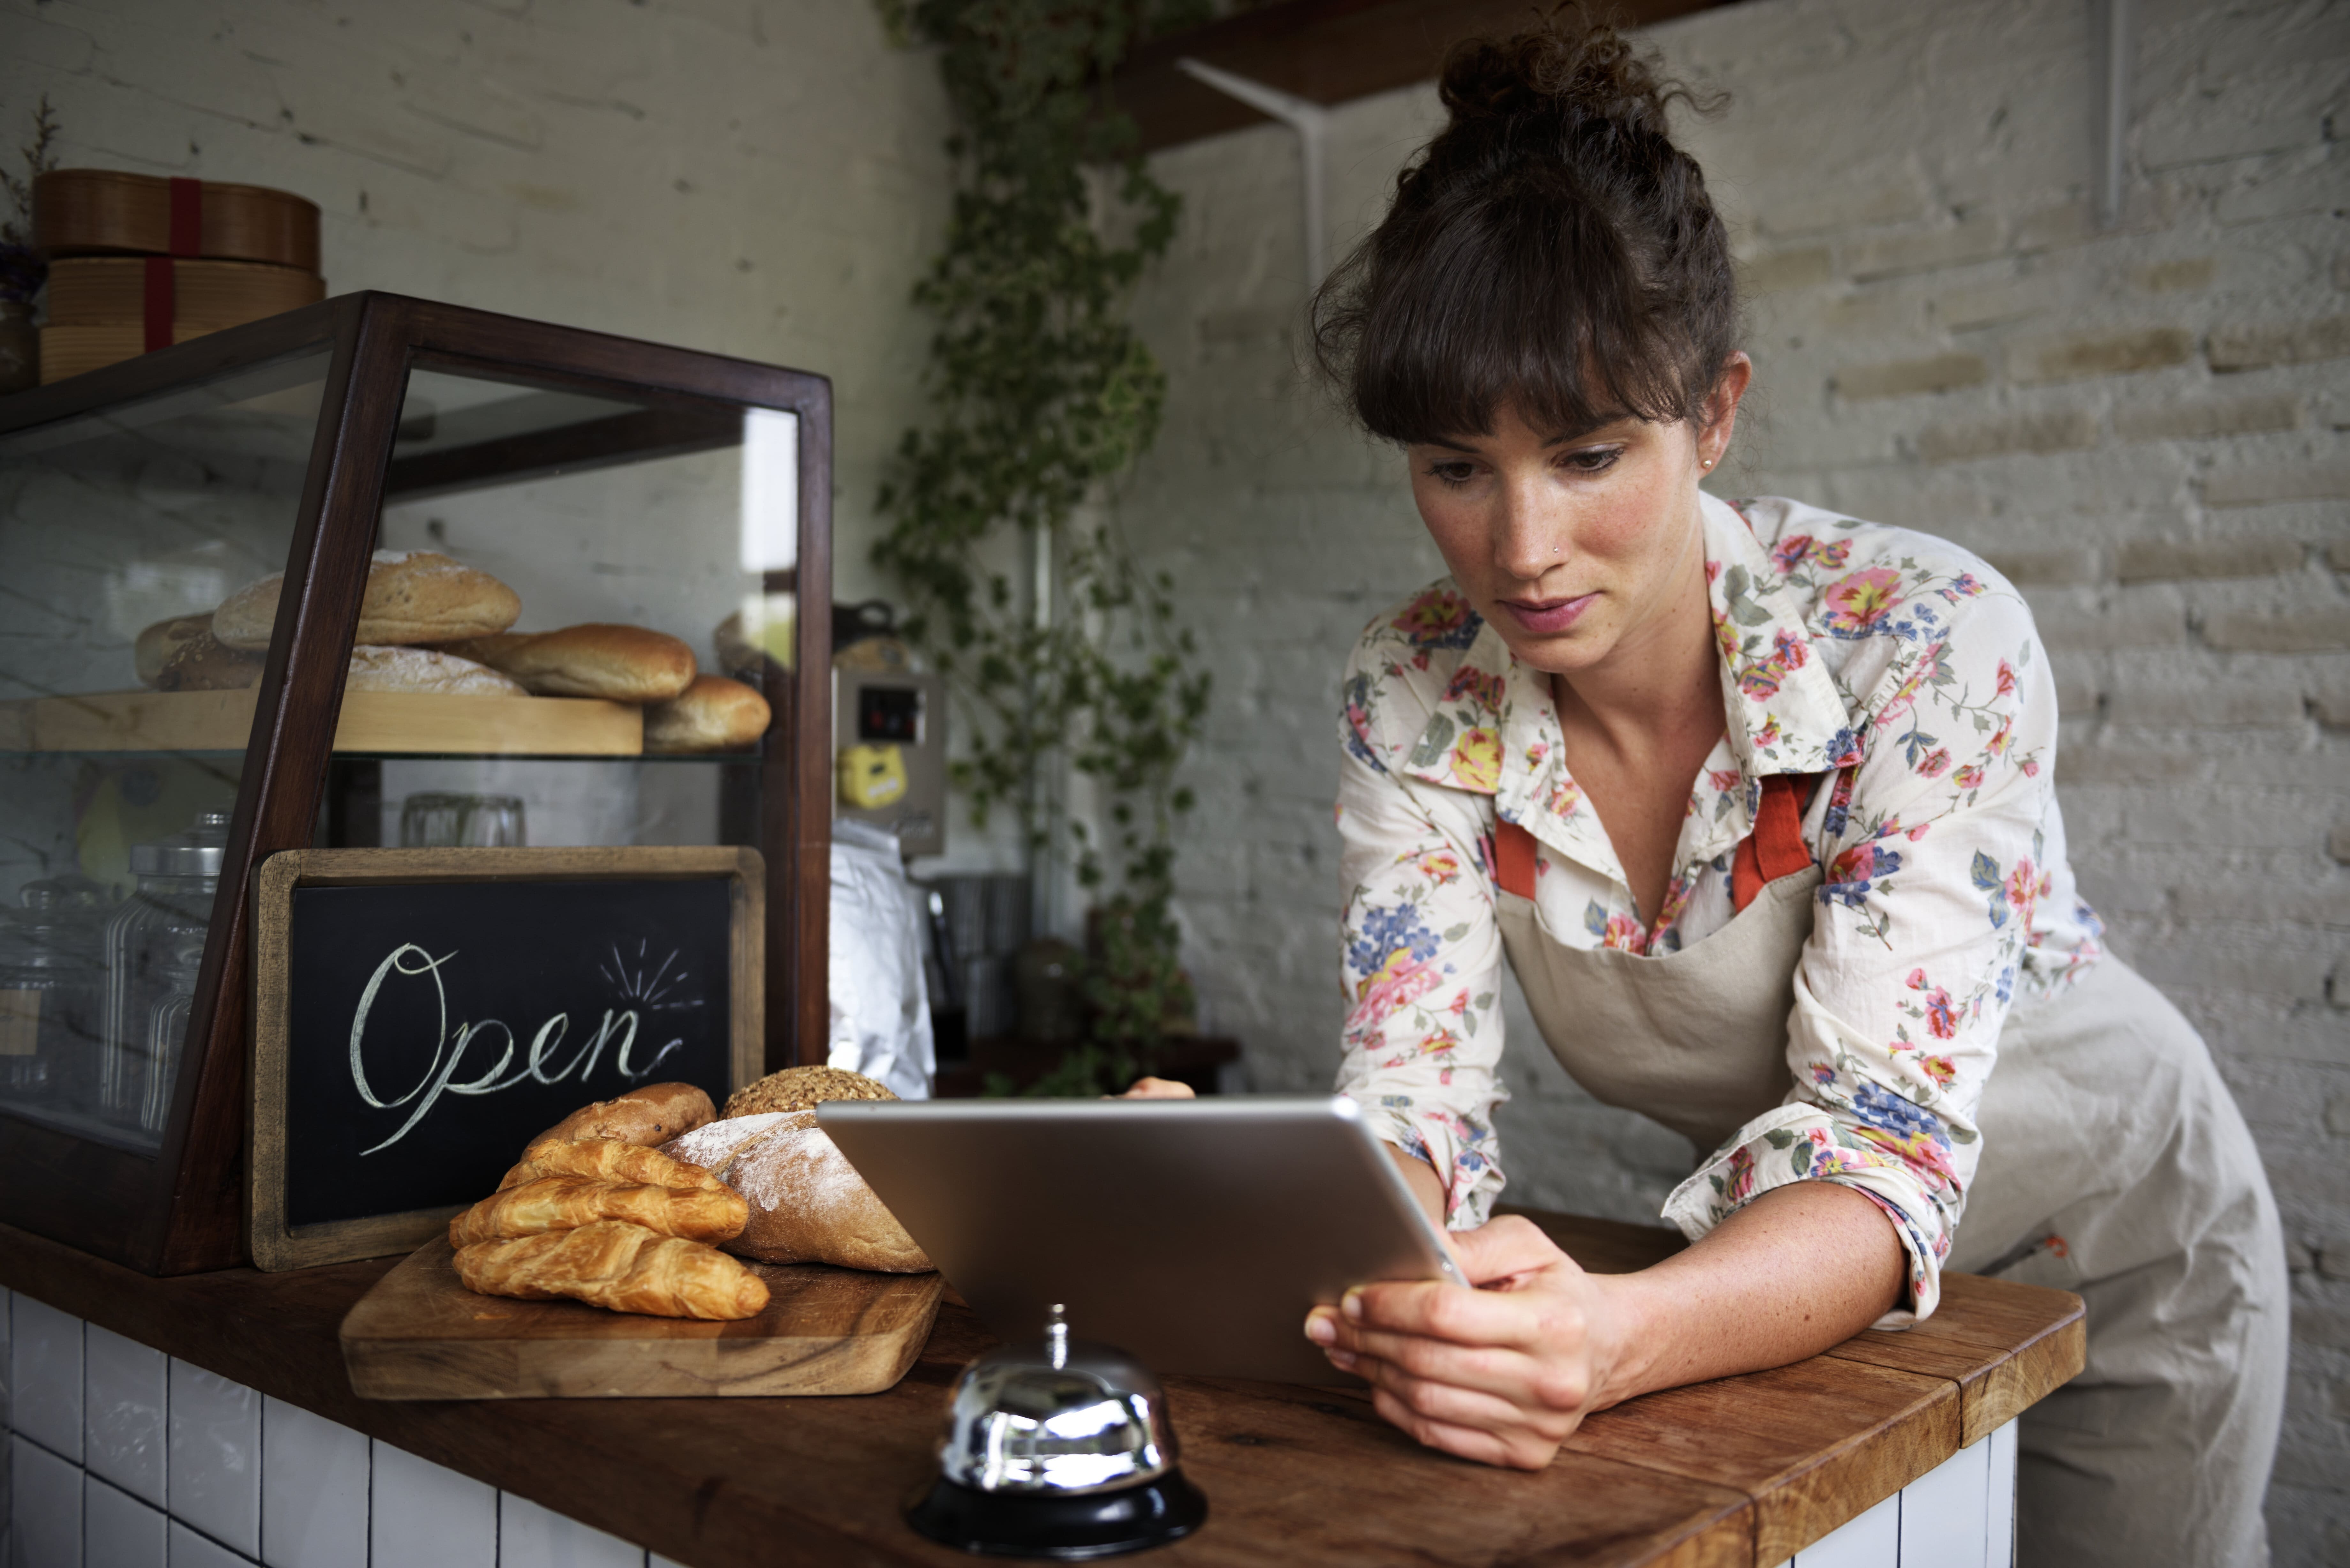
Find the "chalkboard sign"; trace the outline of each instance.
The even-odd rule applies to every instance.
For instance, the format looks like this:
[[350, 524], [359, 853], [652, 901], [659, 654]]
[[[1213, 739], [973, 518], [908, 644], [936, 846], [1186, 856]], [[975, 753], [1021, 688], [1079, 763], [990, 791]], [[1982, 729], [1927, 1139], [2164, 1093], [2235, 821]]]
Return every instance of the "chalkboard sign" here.
[[249, 1202], [255, 1264], [269, 1270], [401, 1251], [424, 1241], [457, 1210], [488, 1195], [529, 1138], [582, 1106], [650, 1082], [693, 1082], [719, 1100], [756, 1073], [761, 1054], [761, 859], [748, 848], [300, 850], [271, 857], [256, 879], [255, 1041]]

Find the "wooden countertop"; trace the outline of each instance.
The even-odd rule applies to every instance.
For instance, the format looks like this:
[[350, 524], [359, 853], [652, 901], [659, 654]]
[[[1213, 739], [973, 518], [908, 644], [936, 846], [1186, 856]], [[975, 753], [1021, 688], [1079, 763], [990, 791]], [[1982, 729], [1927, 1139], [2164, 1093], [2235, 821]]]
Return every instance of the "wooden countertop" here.
[[[1787, 1367], [1652, 1395], [1592, 1417], [1544, 1473], [1498, 1471], [1419, 1449], [1349, 1391], [1193, 1378], [1167, 1379], [1185, 1469], [1211, 1500], [1206, 1527], [1153, 1557], [1168, 1564], [1554, 1563], [1769, 1568], [1989, 1433], [2080, 1370], [2086, 1339], [2080, 1300], [2063, 1292], [1948, 1274], [1939, 1312], [1906, 1334], [1865, 1333], [1822, 1356]], [[384, 1259], [268, 1275], [244, 1269], [153, 1280], [22, 1231], [0, 1225], [0, 1284], [699, 1568], [743, 1568], [769, 1562], [967, 1565], [973, 1560], [916, 1537], [899, 1511], [926, 1483], [947, 1389], [962, 1366], [993, 1342], [951, 1296], [920, 1359], [895, 1390], [866, 1397], [373, 1402], [351, 1395], [336, 1336], [343, 1314], [396, 1260]], [[1595, 1272], [1628, 1272], [1679, 1248], [1671, 1232], [1563, 1215], [1531, 1216]]]

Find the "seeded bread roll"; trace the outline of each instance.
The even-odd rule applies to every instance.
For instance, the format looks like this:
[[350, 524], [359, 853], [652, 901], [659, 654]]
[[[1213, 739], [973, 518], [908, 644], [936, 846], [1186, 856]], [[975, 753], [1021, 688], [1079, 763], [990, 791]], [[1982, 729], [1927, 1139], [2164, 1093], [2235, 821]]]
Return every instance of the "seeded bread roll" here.
[[721, 1114], [727, 1119], [765, 1113], [804, 1111], [829, 1100], [894, 1100], [898, 1098], [884, 1084], [863, 1075], [826, 1065], [806, 1065], [780, 1070], [733, 1093]]
[[723, 677], [701, 675], [676, 699], [649, 706], [645, 711], [644, 746], [647, 753], [673, 753], [739, 750], [754, 745], [766, 732], [772, 716], [768, 703], [758, 692], [743, 683]]
[[537, 694], [604, 699], [632, 703], [665, 702], [684, 693], [695, 680], [696, 663], [691, 649], [681, 639], [641, 627], [591, 622], [541, 634], [473, 639], [450, 649], [490, 665]]
[[177, 649], [210, 636], [212, 616], [206, 614], [174, 618], [150, 625], [139, 634], [134, 646], [134, 659], [137, 677], [141, 684], [153, 688], [166, 662]]
[[712, 1123], [662, 1147], [671, 1157], [708, 1168], [747, 1202], [749, 1219], [740, 1234], [723, 1243], [727, 1251], [773, 1263], [820, 1262], [873, 1272], [923, 1272], [935, 1267], [815, 1119], [812, 1110], [785, 1115], [764, 1114]]
[[245, 689], [258, 682], [265, 659], [265, 654], [224, 647], [211, 631], [209, 616], [177, 618], [149, 628], [140, 635], [135, 651], [138, 674], [143, 684], [165, 691]]
[[522, 685], [483, 665], [435, 650], [411, 647], [362, 646], [353, 648], [346, 684], [346, 691], [380, 691], [464, 696], [527, 696]]
[[[510, 587], [488, 575], [434, 551], [376, 552], [372, 559], [354, 641], [369, 645], [407, 645], [444, 642], [504, 631], [519, 615], [519, 598]], [[278, 573], [232, 594], [213, 613], [213, 632], [226, 647], [253, 650], [266, 649], [273, 629], [284, 577]]]

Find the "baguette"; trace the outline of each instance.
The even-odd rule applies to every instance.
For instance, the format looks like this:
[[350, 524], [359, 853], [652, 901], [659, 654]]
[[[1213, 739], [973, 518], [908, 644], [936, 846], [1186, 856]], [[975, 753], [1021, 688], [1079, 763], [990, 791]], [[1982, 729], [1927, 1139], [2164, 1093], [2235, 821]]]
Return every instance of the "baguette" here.
[[695, 680], [697, 660], [689, 644], [664, 633], [630, 625], [588, 623], [539, 634], [477, 639], [449, 649], [489, 665], [540, 695], [597, 698], [633, 703], [662, 702], [681, 696]]
[[576, 1228], [605, 1220], [625, 1220], [660, 1234], [715, 1242], [732, 1239], [742, 1232], [749, 1214], [744, 1200], [733, 1190], [680, 1190], [660, 1186], [618, 1184], [588, 1177], [550, 1175], [494, 1194], [450, 1221], [451, 1245], [460, 1248], [482, 1241]]
[[703, 1242], [660, 1235], [627, 1220], [605, 1220], [561, 1231], [474, 1243], [457, 1250], [454, 1263], [461, 1281], [474, 1293], [537, 1301], [567, 1297], [614, 1311], [721, 1321], [754, 1317], [768, 1305], [768, 1287], [755, 1272]]
[[742, 682], [719, 676], [697, 675], [687, 689], [671, 700], [650, 705], [645, 711], [644, 748], [648, 753], [684, 753], [745, 749], [756, 743], [767, 732], [772, 717], [770, 706], [760, 693]]
[[582, 1107], [532, 1141], [532, 1149], [545, 1143], [604, 1140], [647, 1147], [655, 1147], [715, 1119], [715, 1109], [708, 1095], [696, 1085], [681, 1082], [644, 1085], [611, 1099]]

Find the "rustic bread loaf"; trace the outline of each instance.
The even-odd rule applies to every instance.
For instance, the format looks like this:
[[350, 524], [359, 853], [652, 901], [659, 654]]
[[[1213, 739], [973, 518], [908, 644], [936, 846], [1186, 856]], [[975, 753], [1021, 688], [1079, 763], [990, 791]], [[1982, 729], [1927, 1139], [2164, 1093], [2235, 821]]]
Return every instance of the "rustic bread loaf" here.
[[360, 645], [352, 649], [345, 691], [420, 693], [456, 696], [526, 696], [526, 691], [516, 682], [483, 665], [435, 650], [414, 647]]
[[682, 640], [646, 628], [591, 622], [540, 634], [474, 639], [453, 649], [487, 664], [519, 681], [535, 694], [595, 698], [634, 703], [665, 701], [683, 694], [696, 678], [696, 662], [691, 649]]
[[542, 1145], [590, 1140], [605, 1140], [646, 1147], [658, 1146], [711, 1122], [716, 1112], [707, 1093], [688, 1082], [648, 1085], [609, 1100], [585, 1106], [533, 1140], [525, 1158], [536, 1158]]
[[802, 1111], [829, 1100], [894, 1100], [899, 1097], [879, 1081], [856, 1072], [825, 1065], [806, 1065], [780, 1070], [733, 1093], [720, 1115], [734, 1119], [762, 1113]]
[[671, 700], [649, 706], [645, 712], [644, 745], [647, 753], [675, 753], [743, 749], [754, 744], [767, 731], [772, 712], [760, 693], [743, 683], [723, 677], [704, 675], [696, 677], [681, 694]]
[[[921, 1272], [935, 1267], [820, 1127], [811, 1110], [786, 1114], [768, 1113], [712, 1124], [663, 1147], [664, 1154], [710, 1168], [745, 1199], [749, 1210], [747, 1225], [724, 1246], [729, 1251], [771, 1263], [821, 1262], [873, 1272]], [[738, 1140], [734, 1129], [741, 1121], [760, 1124]]]
[[[372, 558], [354, 641], [372, 645], [437, 643], [504, 631], [519, 615], [520, 600], [510, 587], [490, 576], [438, 553], [377, 551]], [[279, 573], [250, 585], [231, 596], [214, 611], [213, 631], [225, 646], [237, 649], [265, 649], [273, 631], [284, 576]]]
[[765, 1309], [770, 1296], [764, 1281], [740, 1262], [701, 1241], [664, 1236], [627, 1220], [603, 1220], [570, 1230], [474, 1243], [457, 1250], [454, 1267], [463, 1285], [477, 1293], [536, 1301], [567, 1297], [615, 1311], [721, 1321], [751, 1318]]

